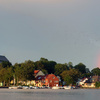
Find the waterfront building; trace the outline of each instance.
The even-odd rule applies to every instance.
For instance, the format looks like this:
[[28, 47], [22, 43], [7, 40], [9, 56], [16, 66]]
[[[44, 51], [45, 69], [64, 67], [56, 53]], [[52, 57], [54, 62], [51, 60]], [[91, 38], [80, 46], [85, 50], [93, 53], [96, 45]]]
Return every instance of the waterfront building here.
[[40, 75], [46, 75], [40, 70], [34, 70], [34, 74], [35, 78]]
[[59, 78], [53, 74], [49, 74], [47, 75], [40, 75], [36, 78], [35, 82], [36, 80], [35, 86], [40, 86], [38, 87], [47, 86], [48, 87], [59, 86]]
[[4, 56], [0, 55], [0, 63], [1, 63], [5, 61], [9, 62], [9, 60]]

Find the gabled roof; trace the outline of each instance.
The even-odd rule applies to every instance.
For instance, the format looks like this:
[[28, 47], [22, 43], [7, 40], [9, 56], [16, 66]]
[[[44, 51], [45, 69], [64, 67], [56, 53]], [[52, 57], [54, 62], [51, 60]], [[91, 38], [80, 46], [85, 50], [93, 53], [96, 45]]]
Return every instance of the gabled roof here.
[[57, 77], [53, 74], [49, 74], [45, 76], [47, 77], [45, 78], [49, 78], [54, 77], [59, 78]]
[[41, 70], [34, 70], [34, 74], [36, 74]]
[[1, 56], [0, 54], [0, 62], [7, 61], [9, 60], [4, 56]]
[[88, 78], [84, 78], [79, 82], [82, 82], [87, 79], [88, 81]]

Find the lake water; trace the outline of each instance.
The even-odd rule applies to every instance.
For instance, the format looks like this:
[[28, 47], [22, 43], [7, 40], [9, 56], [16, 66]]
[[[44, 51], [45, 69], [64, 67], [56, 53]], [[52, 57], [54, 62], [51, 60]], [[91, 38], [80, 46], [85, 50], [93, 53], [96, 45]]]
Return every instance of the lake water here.
[[98, 89], [80, 89], [64, 90], [63, 89], [59, 90], [45, 89], [25, 89], [27, 90], [23, 89], [14, 89], [16, 90], [12, 89], [0, 89], [0, 100], [100, 100], [100, 90]]

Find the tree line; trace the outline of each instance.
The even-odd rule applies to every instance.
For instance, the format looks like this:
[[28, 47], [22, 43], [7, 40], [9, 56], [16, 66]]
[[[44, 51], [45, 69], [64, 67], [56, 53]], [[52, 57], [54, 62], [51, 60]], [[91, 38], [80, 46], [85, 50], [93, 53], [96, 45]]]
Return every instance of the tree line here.
[[[16, 63], [13, 65], [9, 62], [4, 62], [0, 63], [0, 82], [3, 82], [4, 87], [5, 86], [9, 86], [12, 79], [13, 80], [15, 77], [16, 85], [18, 85], [18, 81], [25, 81], [30, 80], [30, 81], [35, 79], [34, 76], [34, 70], [40, 70], [45, 74], [51, 74], [51, 73], [61, 77], [61, 80], [66, 82], [66, 85], [72, 84], [76, 84], [76, 82], [77, 82], [79, 78], [89, 77], [93, 75], [100, 75], [100, 70], [99, 68], [95, 68], [90, 71], [89, 68], [88, 68], [82, 63], [76, 64], [78, 65], [73, 66], [73, 64], [74, 63], [70, 62], [64, 64], [58, 63], [54, 61], [49, 61], [48, 59], [44, 58], [40, 58], [40, 60], [34, 62], [34, 61], [29, 60], [22, 63]], [[62, 82], [59, 84], [62, 85]]]

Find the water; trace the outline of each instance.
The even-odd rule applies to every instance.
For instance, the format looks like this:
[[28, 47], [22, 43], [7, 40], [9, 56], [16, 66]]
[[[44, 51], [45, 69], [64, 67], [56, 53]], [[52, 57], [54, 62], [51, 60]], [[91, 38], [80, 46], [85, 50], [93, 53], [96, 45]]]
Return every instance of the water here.
[[11, 89], [0, 89], [0, 100], [100, 100], [100, 90], [98, 89], [82, 89], [66, 90], [61, 89], [63, 90], [60, 90], [44, 89], [29, 89], [31, 90], [27, 89], [26, 90], [20, 89], [15, 89], [17, 90]]

